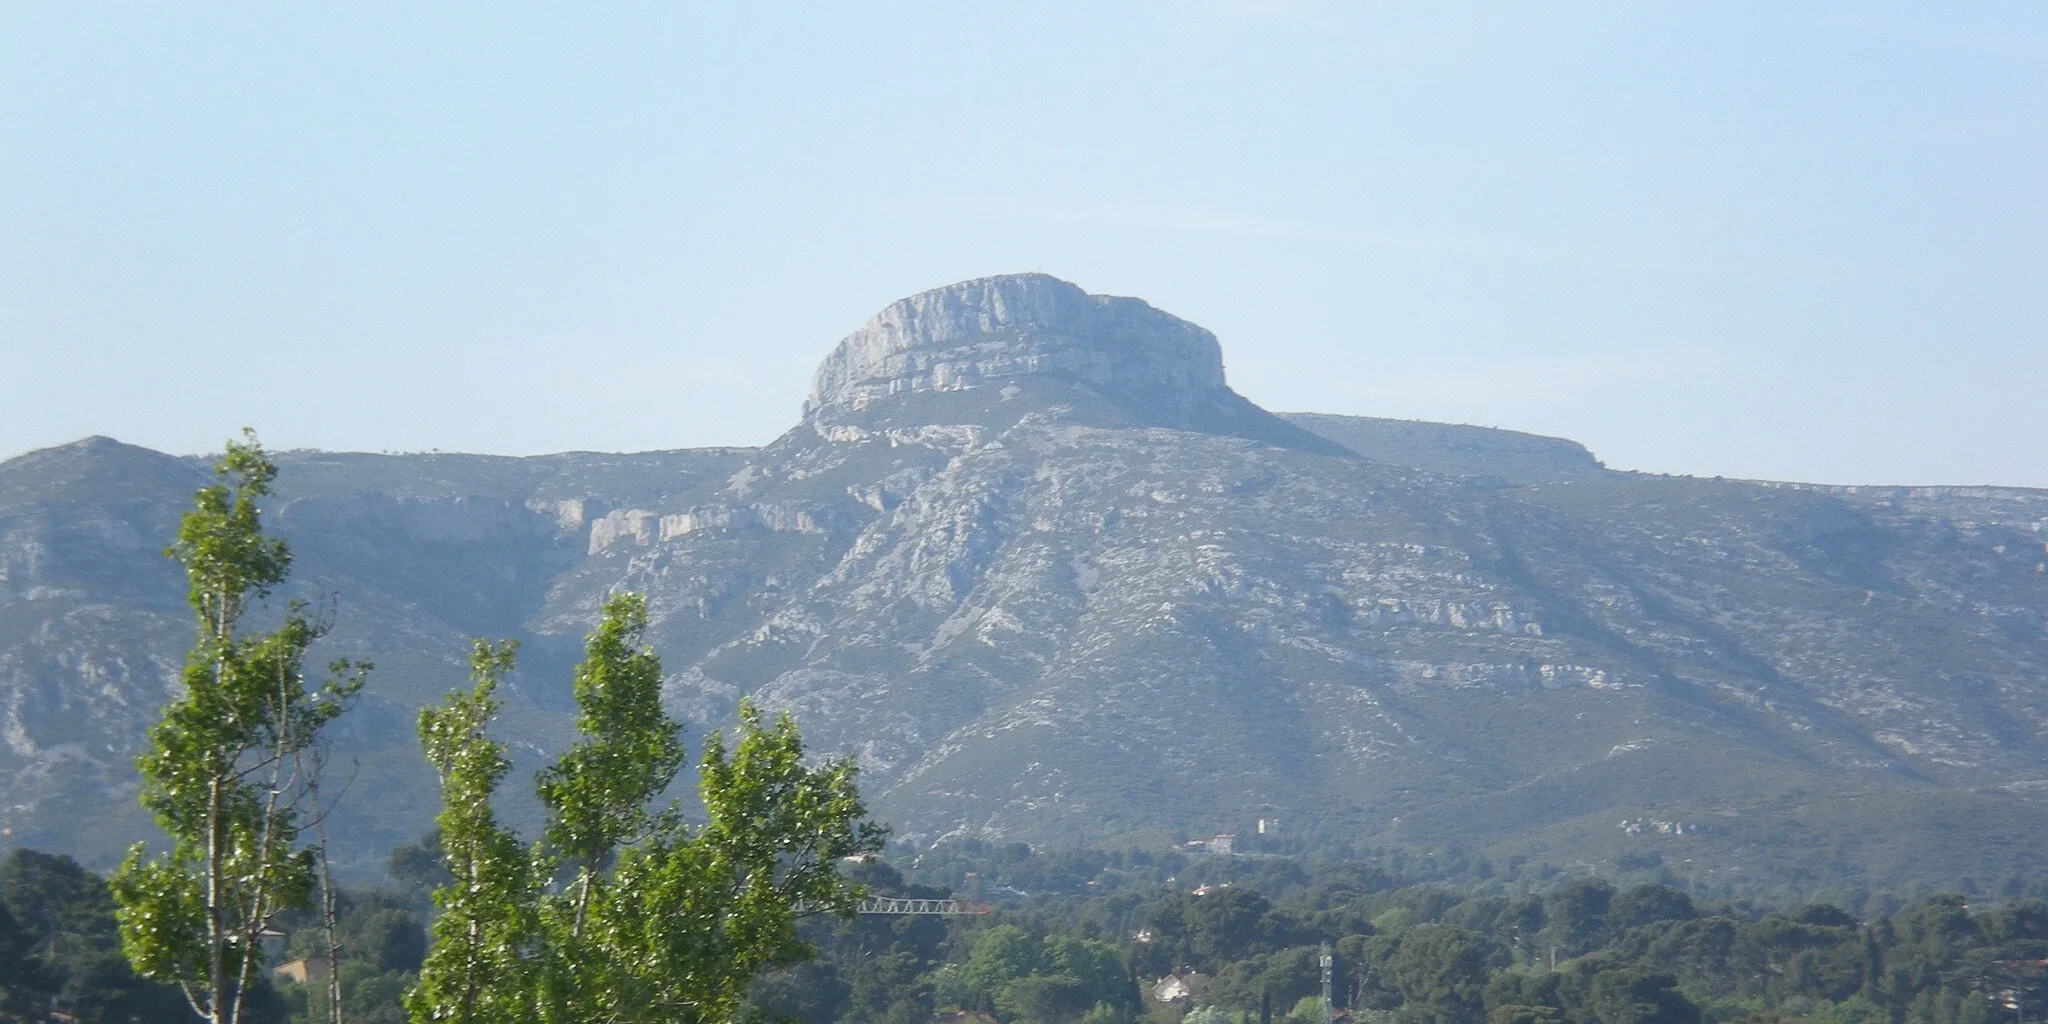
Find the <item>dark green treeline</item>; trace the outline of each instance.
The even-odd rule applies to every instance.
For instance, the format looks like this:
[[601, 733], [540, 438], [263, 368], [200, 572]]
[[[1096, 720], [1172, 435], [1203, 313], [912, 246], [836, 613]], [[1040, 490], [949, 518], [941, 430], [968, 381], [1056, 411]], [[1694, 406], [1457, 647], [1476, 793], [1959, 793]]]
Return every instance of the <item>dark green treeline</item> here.
[[[1707, 901], [1664, 883], [1561, 876], [1423, 883], [1385, 862], [1061, 852], [967, 845], [847, 869], [879, 895], [978, 895], [998, 904], [986, 917], [814, 919], [804, 927], [817, 959], [758, 980], [747, 1015], [760, 1024], [922, 1024], [945, 1012], [1015, 1024], [1228, 1024], [1264, 1020], [1312, 1024], [1320, 1017], [1318, 948], [1327, 942], [1335, 954], [1335, 1007], [1357, 1024], [2009, 1024], [2048, 1017], [2048, 902], [2019, 896], [1926, 895], [1900, 905], [1868, 894], [1849, 910], [1828, 903]], [[0, 1020], [173, 1021], [189, 1018], [175, 991], [133, 978], [118, 954], [104, 882], [68, 859], [21, 850], [0, 864]], [[416, 976], [437, 864], [430, 842], [395, 852], [387, 886], [348, 891], [341, 913], [346, 1020], [380, 1024], [405, 1020], [397, 999]], [[287, 981], [267, 981], [255, 1003], [265, 1021], [307, 1020], [308, 992]], [[285, 920], [273, 963], [316, 952], [326, 944], [313, 920]], [[1171, 1004], [1152, 998], [1160, 978], [1180, 976], [1196, 995]]]

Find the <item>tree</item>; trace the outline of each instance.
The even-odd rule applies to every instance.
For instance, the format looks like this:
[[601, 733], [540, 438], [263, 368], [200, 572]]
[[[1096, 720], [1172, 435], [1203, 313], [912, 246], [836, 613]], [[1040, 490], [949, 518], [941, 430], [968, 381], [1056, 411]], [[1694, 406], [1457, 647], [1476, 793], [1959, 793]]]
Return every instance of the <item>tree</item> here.
[[138, 975], [178, 984], [195, 1013], [215, 1024], [238, 1022], [262, 961], [258, 937], [278, 913], [308, 905], [316, 880], [316, 853], [299, 843], [309, 812], [317, 816], [318, 735], [354, 699], [369, 665], [337, 660], [321, 684], [309, 690], [302, 667], [307, 650], [328, 628], [300, 602], [287, 603], [280, 625], [268, 632], [246, 632], [243, 617], [287, 577], [291, 559], [284, 541], [263, 535], [259, 509], [277, 472], [251, 431], [243, 441], [229, 443], [214, 468], [214, 482], [198, 491], [167, 554], [184, 564], [197, 633], [181, 676], [183, 692], [166, 706], [136, 762], [141, 779], [140, 801], [169, 839], [169, 851], [151, 857], [136, 843], [110, 880], [123, 952]]
[[[108, 1021], [176, 1019], [184, 1014], [183, 997], [170, 985], [137, 979], [120, 953], [113, 903], [105, 880], [67, 857], [17, 847], [0, 865], [0, 919], [12, 914], [28, 944], [20, 957], [7, 953], [5, 941], [0, 941], [0, 990], [8, 989], [8, 977], [41, 982], [38, 1010], [57, 1010], [84, 1024]], [[0, 1010], [13, 1005], [0, 996]]]
[[1216, 887], [1204, 895], [1185, 894], [1184, 924], [1188, 948], [1198, 963], [1210, 969], [1246, 956], [1270, 951], [1270, 901], [1252, 889], [1236, 886]]
[[1036, 973], [1042, 964], [1043, 950], [1038, 940], [1014, 925], [1003, 924], [987, 929], [977, 939], [962, 971], [962, 981], [983, 1008], [992, 1008], [995, 996], [1012, 981]]
[[[555, 954], [546, 961], [548, 1020], [596, 1019], [602, 1006], [621, 1001], [639, 1004], [653, 997], [629, 965], [597, 963], [615, 946], [643, 944], [626, 931], [650, 919], [622, 920], [637, 895], [615, 884], [622, 879], [659, 886], [688, 885], [708, 864], [689, 864], [678, 822], [652, 817], [647, 807], [671, 782], [684, 757], [677, 727], [660, 708], [660, 663], [639, 641], [646, 624], [644, 599], [624, 595], [608, 600], [597, 628], [586, 639], [586, 658], [576, 667], [572, 681], [580, 739], [538, 778], [537, 791], [547, 815], [544, 837], [551, 877], [569, 871], [571, 881], [540, 904], [541, 926]], [[651, 865], [633, 845], [644, 837], [656, 848], [673, 845], [682, 858]], [[609, 872], [622, 851], [629, 856]]]
[[418, 842], [396, 846], [387, 858], [386, 873], [408, 904], [424, 917], [431, 904], [431, 891], [447, 884], [452, 880], [442, 851], [439, 829], [430, 829]]
[[1632, 965], [1602, 972], [1593, 976], [1591, 988], [1592, 1008], [1600, 1024], [1700, 1024], [1701, 1011], [1678, 991], [1676, 980], [1672, 975]]
[[1123, 1003], [1129, 981], [1125, 966], [1114, 948], [1102, 942], [1074, 938], [1070, 936], [1049, 936], [1044, 943], [1046, 964], [1051, 974], [1071, 977], [1080, 983], [1085, 993], [1087, 1004], [1108, 1003], [1114, 1005]]
[[21, 927], [4, 902], [0, 902], [0, 1013], [10, 1018], [25, 1018], [46, 1009], [52, 985], [45, 967], [34, 954], [32, 936], [28, 930]]
[[531, 993], [522, 990], [521, 962], [529, 937], [534, 934], [537, 887], [533, 867], [514, 835], [497, 821], [490, 799], [510, 766], [503, 744], [490, 739], [484, 730], [498, 707], [495, 691], [503, 674], [512, 667], [516, 644], [492, 644], [476, 641], [470, 659], [472, 686], [468, 692], [451, 694], [441, 705], [421, 710], [418, 730], [427, 761], [438, 771], [442, 805], [436, 819], [439, 845], [450, 879], [432, 891], [432, 900], [441, 913], [432, 924], [429, 946], [417, 984], [405, 1001], [415, 1019], [468, 1022], [500, 1021], [512, 1024], [535, 1020]]
[[1472, 1024], [1481, 1018], [1483, 1007], [1482, 995], [1486, 979], [1486, 951], [1479, 938], [1453, 925], [1426, 924], [1416, 926], [1400, 937], [1398, 947], [1385, 968], [1386, 977], [1404, 1001], [1405, 1008], [1415, 1017], [1440, 1024]]
[[1014, 1021], [1050, 1024], [1077, 1018], [1092, 1006], [1087, 988], [1080, 980], [1065, 974], [1051, 975], [1031, 975], [1011, 981], [996, 995], [995, 1004], [997, 1011]]
[[1600, 877], [1575, 879], [1550, 895], [1545, 911], [1547, 940], [1561, 946], [1567, 954], [1575, 955], [1599, 945], [1605, 937], [1609, 907], [1614, 895], [1613, 885]]
[[1630, 929], [1664, 921], [1686, 921], [1697, 917], [1697, 911], [1690, 897], [1684, 893], [1663, 885], [1645, 884], [1614, 895], [1608, 905], [1606, 914], [1608, 933], [1618, 938]]
[[419, 982], [406, 1001], [415, 1020], [468, 1022], [721, 1021], [733, 1015], [755, 975], [809, 955], [794, 926], [805, 913], [851, 914], [862, 891], [836, 872], [840, 859], [879, 850], [886, 832], [869, 818], [854, 786], [850, 759], [806, 766], [798, 732], [785, 714], [769, 725], [743, 700], [733, 743], [711, 733], [699, 764], [699, 794], [706, 820], [693, 827], [673, 802], [657, 812], [649, 807], [668, 787], [683, 758], [677, 725], [660, 710], [660, 661], [641, 644], [648, 620], [644, 598], [620, 594], [607, 601], [573, 677], [579, 740], [536, 780], [546, 820], [541, 840], [526, 848], [495, 818], [490, 801], [509, 766], [503, 745], [487, 737], [498, 679], [513, 664], [510, 646], [476, 645], [472, 687], [421, 713], [421, 741], [441, 780], [440, 844], [452, 879], [433, 895], [440, 910]]

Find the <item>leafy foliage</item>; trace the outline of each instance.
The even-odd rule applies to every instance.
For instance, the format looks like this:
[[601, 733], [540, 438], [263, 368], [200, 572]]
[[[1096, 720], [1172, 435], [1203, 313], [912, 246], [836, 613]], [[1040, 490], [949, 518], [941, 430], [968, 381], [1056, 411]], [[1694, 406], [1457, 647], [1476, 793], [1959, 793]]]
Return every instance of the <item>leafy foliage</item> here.
[[[316, 911], [285, 915], [277, 924], [284, 933], [285, 957], [328, 966], [334, 973], [341, 1019], [352, 1024], [402, 1024], [408, 1019], [402, 1004], [403, 993], [415, 985], [427, 942], [421, 905], [400, 890], [342, 887], [334, 892], [334, 943], [331, 947], [322, 915]], [[285, 1024], [327, 1024], [330, 1020], [330, 995], [325, 984], [278, 983], [285, 1003], [292, 1008]], [[333, 963], [327, 963], [331, 953], [338, 954]]]
[[580, 739], [536, 781], [547, 818], [541, 841], [525, 849], [493, 813], [490, 802], [510, 763], [485, 730], [496, 710], [495, 686], [513, 662], [510, 646], [479, 643], [472, 657], [472, 689], [421, 713], [421, 741], [441, 780], [440, 844], [451, 880], [434, 891], [440, 911], [418, 985], [406, 999], [415, 1019], [464, 1022], [719, 1021], [736, 1013], [748, 984], [764, 970], [797, 962], [811, 952], [796, 932], [803, 914], [850, 914], [861, 890], [837, 872], [839, 860], [879, 850], [885, 832], [869, 818], [853, 784], [854, 766], [847, 759], [808, 767], [796, 729], [786, 715], [768, 723], [743, 702], [734, 741], [708, 736], [699, 766], [699, 797], [707, 820], [692, 827], [675, 804], [652, 810], [682, 762], [678, 728], [660, 709], [660, 665], [640, 641], [647, 625], [645, 602], [633, 594], [608, 599], [574, 676]]
[[113, 905], [105, 880], [66, 856], [16, 848], [0, 866], [0, 1019], [43, 1020], [47, 1014], [63, 1014], [78, 1023], [188, 1020], [191, 1013], [177, 987], [137, 977], [121, 954]]
[[417, 986], [405, 1000], [415, 1016], [428, 1020], [519, 1022], [532, 1019], [533, 994], [523, 989], [522, 959], [537, 928], [535, 913], [538, 884], [525, 850], [497, 818], [490, 798], [510, 767], [503, 744], [490, 739], [484, 730], [497, 708], [496, 687], [513, 662], [514, 645], [477, 642], [471, 656], [472, 687], [469, 692], [452, 694], [440, 705], [422, 710], [418, 729], [426, 757], [439, 775], [443, 799], [436, 819], [440, 849], [450, 879], [432, 891], [433, 902], [438, 911]]
[[[1034, 897], [1011, 904], [996, 920], [811, 916], [797, 930], [819, 959], [764, 971], [731, 1017], [756, 1024], [925, 1024], [936, 1013], [969, 1024], [986, 1014], [1004, 1024], [1247, 1023], [1262, 1012], [1296, 1024], [1320, 1022], [1316, 944], [1329, 941], [1338, 957], [1333, 996], [1354, 1021], [1382, 1024], [1793, 1024], [2011, 1024], [2048, 1002], [2048, 905], [2028, 898], [1992, 906], [1941, 893], [1866, 919], [1827, 904], [1760, 907], [1737, 903], [1696, 903], [1681, 892], [1657, 884], [1612, 887], [1598, 944], [1552, 963], [1546, 938], [1584, 928], [1589, 884], [1575, 879], [1529, 894], [1436, 885], [1359, 891], [1344, 865], [1298, 865], [1266, 875], [1295, 881], [1259, 896], [1269, 930], [1236, 928], [1230, 914], [1188, 915], [1186, 902], [1206, 900], [1172, 886], [1086, 898]], [[96, 877], [63, 858], [18, 851], [0, 870], [0, 944], [30, 951], [28, 964], [0, 958], [0, 1014], [34, 1015], [59, 991], [73, 993], [61, 1007], [81, 1021], [174, 1020], [184, 1013], [175, 991], [125, 974], [100, 973], [90, 951], [114, 946], [112, 910]], [[350, 890], [340, 900], [346, 1020], [383, 1024], [405, 1019], [398, 1002], [424, 938], [405, 894]], [[1135, 965], [1161, 942], [1174, 949], [1176, 971], [1210, 979], [1192, 1005], [1140, 1002]], [[943, 898], [945, 889], [911, 882], [883, 862], [853, 866], [845, 881], [893, 895]], [[325, 948], [308, 914], [287, 920], [293, 950]], [[1195, 933], [1167, 940], [1159, 922], [1176, 917]], [[550, 896], [567, 897], [567, 878], [549, 886]], [[1290, 935], [1298, 944], [1272, 947], [1272, 934]]]
[[307, 810], [318, 813], [318, 734], [349, 705], [369, 666], [338, 660], [325, 683], [309, 691], [302, 668], [306, 651], [327, 629], [295, 601], [273, 631], [244, 633], [244, 613], [285, 579], [291, 559], [284, 542], [261, 533], [260, 503], [269, 493], [277, 469], [247, 431], [243, 442], [230, 442], [214, 470], [214, 482], [197, 493], [168, 553], [184, 565], [197, 632], [182, 675], [183, 693], [165, 708], [136, 764], [141, 780], [140, 801], [171, 841], [168, 852], [153, 857], [137, 842], [111, 879], [123, 951], [138, 975], [180, 985], [194, 1011], [214, 1023], [240, 1021], [247, 992], [258, 985], [262, 954], [258, 937], [279, 913], [307, 904], [315, 881], [315, 853], [299, 844]]
[[[1379, 1024], [1785, 1024], [2001, 1024], [2048, 999], [2048, 904], [2022, 898], [1999, 906], [1972, 906], [1953, 895], [1936, 895], [1864, 919], [1832, 905], [1706, 903], [1681, 890], [1655, 883], [1621, 885], [1599, 878], [1558, 878], [1544, 888], [1365, 885], [1358, 865], [1218, 857], [1209, 863], [1263, 879], [1270, 892], [1239, 884], [1192, 893], [1185, 878], [1135, 883], [1135, 855], [1057, 851], [1048, 860], [1121, 866], [1123, 883], [1103, 895], [1013, 894], [996, 923], [957, 930], [939, 955], [907, 946], [882, 925], [866, 923], [821, 943], [825, 957], [800, 975], [808, 991], [837, 992], [876, 963], [916, 953], [926, 967], [901, 983], [903, 993], [928, 995], [939, 1012], [989, 1013], [1004, 1024], [1066, 1024], [1124, 1019], [1122, 1002], [1084, 1003], [1056, 949], [1100, 948], [1150, 985], [1169, 971], [1197, 981], [1191, 1002], [1145, 1004], [1148, 1023], [1247, 1022], [1256, 1014], [1308, 1024], [1321, 1021], [1317, 944], [1328, 941], [1337, 952], [1333, 996], [1351, 1020]], [[885, 1016], [846, 997], [803, 1004], [771, 976], [754, 993], [763, 1010], [814, 1024], [865, 1024]], [[1013, 870], [1036, 853], [984, 846], [980, 857], [918, 855], [921, 864], [972, 883], [1039, 872]], [[919, 888], [885, 875], [884, 888]], [[1185, 876], [1192, 864], [1160, 859]]]

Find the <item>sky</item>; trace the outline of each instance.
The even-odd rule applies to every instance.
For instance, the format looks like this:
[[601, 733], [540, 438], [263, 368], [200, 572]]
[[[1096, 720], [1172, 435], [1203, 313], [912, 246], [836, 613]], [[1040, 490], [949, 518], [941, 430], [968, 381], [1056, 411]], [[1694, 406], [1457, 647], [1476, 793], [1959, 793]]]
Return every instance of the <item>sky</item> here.
[[526, 453], [763, 444], [797, 423], [811, 371], [839, 339], [897, 297], [995, 272], [1046, 271], [1096, 292], [1137, 296], [1217, 333], [1232, 386], [1266, 408], [1469, 423], [1573, 437], [1617, 469], [1850, 484], [2048, 484], [2048, 5], [1843, 3], [1686, 5], [1093, 0], [1087, 3], [185, 4], [0, 3], [0, 458], [98, 433], [177, 454], [209, 451], [247, 424], [273, 448]]

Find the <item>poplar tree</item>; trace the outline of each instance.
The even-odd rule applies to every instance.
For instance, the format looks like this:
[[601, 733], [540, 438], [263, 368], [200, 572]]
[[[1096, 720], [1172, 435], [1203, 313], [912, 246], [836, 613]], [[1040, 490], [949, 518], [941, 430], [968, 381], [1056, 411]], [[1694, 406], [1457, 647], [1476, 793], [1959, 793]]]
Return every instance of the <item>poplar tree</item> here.
[[168, 838], [168, 849], [153, 855], [137, 842], [110, 879], [123, 951], [137, 975], [178, 985], [196, 1014], [214, 1024], [236, 1024], [262, 963], [261, 936], [277, 913], [308, 906], [316, 881], [317, 853], [299, 842], [309, 814], [316, 814], [319, 731], [346, 708], [361, 686], [369, 664], [337, 660], [322, 683], [309, 689], [303, 668], [306, 651], [328, 628], [300, 602], [287, 603], [280, 624], [267, 632], [244, 629], [244, 616], [286, 578], [292, 560], [284, 541], [263, 535], [259, 508], [278, 472], [251, 431], [228, 443], [208, 486], [198, 491], [167, 554], [184, 564], [197, 633], [181, 674], [182, 692], [165, 707], [136, 762], [141, 779], [139, 799]]
[[490, 799], [507, 768], [503, 745], [486, 736], [498, 674], [510, 666], [510, 649], [479, 643], [473, 658], [473, 686], [421, 714], [420, 737], [442, 784], [441, 843], [452, 880], [437, 891], [431, 950], [406, 1004], [414, 1021], [568, 1023], [657, 1021], [708, 1024], [732, 1019], [756, 974], [810, 955], [795, 933], [798, 920], [809, 913], [851, 914], [863, 892], [837, 872], [840, 859], [878, 851], [887, 832], [869, 818], [856, 789], [850, 758], [807, 765], [798, 731], [785, 713], [770, 723], [744, 701], [732, 743], [715, 732], [705, 741], [697, 782], [705, 820], [692, 825], [675, 802], [656, 807], [684, 760], [678, 727], [660, 708], [660, 663], [641, 642], [648, 622], [644, 598], [628, 594], [608, 599], [573, 677], [579, 739], [536, 780], [547, 823], [521, 862], [516, 839], [490, 811]]
[[522, 1023], [534, 1021], [531, 979], [523, 962], [536, 927], [536, 881], [528, 852], [496, 817], [490, 798], [511, 766], [503, 743], [492, 740], [484, 730], [500, 705], [494, 691], [513, 665], [516, 642], [493, 644], [476, 640], [470, 657], [471, 690], [450, 694], [441, 705], [422, 709], [418, 728], [425, 754], [439, 776], [443, 803], [436, 819], [440, 849], [452, 880], [431, 893], [439, 913], [430, 926], [430, 945], [416, 986], [405, 999], [414, 1019]]

